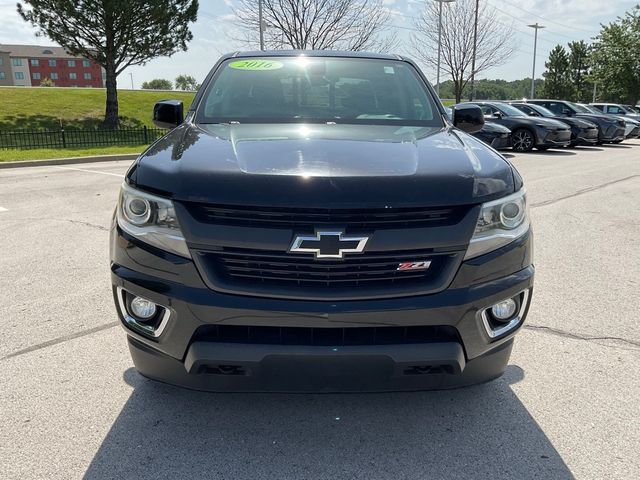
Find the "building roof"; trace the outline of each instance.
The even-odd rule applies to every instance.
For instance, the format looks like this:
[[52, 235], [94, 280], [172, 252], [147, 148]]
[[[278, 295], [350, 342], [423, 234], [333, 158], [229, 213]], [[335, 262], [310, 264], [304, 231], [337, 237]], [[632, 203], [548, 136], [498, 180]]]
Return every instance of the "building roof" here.
[[80, 58], [79, 56], [71, 54], [62, 47], [54, 46], [26, 45], [18, 45], [0, 44], [0, 51], [9, 52], [11, 57], [38, 58]]

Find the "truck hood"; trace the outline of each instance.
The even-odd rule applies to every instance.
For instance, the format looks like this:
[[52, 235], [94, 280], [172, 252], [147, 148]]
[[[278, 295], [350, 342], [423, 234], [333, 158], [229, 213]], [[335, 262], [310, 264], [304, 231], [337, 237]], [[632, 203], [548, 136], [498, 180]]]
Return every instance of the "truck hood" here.
[[372, 207], [397, 206], [429, 206], [475, 204], [501, 197], [514, 191], [514, 176], [511, 167], [503, 157], [471, 136], [452, 128], [309, 124], [287, 124], [205, 125], [183, 124], [155, 143], [133, 164], [127, 175], [128, 181], [140, 188], [178, 200], [235, 205], [353, 208], [365, 204]]

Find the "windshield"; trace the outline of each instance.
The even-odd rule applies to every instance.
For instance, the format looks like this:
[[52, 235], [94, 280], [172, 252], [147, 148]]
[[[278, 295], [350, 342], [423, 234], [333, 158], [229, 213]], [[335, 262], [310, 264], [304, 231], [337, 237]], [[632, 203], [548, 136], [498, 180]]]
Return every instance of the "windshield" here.
[[529, 104], [527, 105], [538, 113], [543, 117], [554, 117], [556, 116], [553, 112], [546, 108], [542, 106], [538, 105]]
[[495, 104], [494, 107], [499, 110], [503, 112], [505, 115], [513, 117], [519, 117], [526, 116], [525, 113], [518, 109], [510, 105], [501, 103], [499, 104]]
[[621, 105], [621, 108], [628, 113], [632, 114], [636, 114], [638, 113], [637, 109], [629, 105]]
[[339, 123], [425, 126], [443, 126], [442, 119], [430, 94], [415, 69], [406, 62], [392, 60], [314, 57], [299, 56], [295, 57], [279, 57], [232, 59], [225, 61], [205, 92], [196, 117], [197, 123], [226, 123], [231, 122], [250, 123], [331, 122]]
[[596, 113], [602, 116], [602, 112], [595, 109], [594, 110], [590, 110], [590, 109], [583, 105], [567, 102], [567, 104], [571, 106], [574, 110], [580, 113]]

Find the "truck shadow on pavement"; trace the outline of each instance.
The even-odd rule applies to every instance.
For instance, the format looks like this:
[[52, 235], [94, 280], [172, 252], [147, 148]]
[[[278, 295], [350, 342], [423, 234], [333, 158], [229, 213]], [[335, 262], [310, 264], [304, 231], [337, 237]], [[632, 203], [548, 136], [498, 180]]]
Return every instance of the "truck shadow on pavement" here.
[[188, 391], [147, 380], [129, 368], [123, 378], [134, 390], [84, 475], [86, 479], [123, 478], [142, 478], [299, 479], [442, 479], [465, 478], [517, 479], [540, 478], [564, 479], [573, 477], [559, 454], [510, 387], [524, 377], [520, 367], [509, 366], [503, 378], [483, 385], [450, 391], [384, 394], [319, 394], [217, 394]]

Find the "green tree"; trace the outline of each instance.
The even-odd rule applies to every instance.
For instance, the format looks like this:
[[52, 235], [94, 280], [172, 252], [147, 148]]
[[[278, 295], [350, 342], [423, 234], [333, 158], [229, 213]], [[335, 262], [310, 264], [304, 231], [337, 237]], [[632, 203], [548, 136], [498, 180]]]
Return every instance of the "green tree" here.
[[593, 84], [590, 79], [591, 62], [590, 55], [590, 48], [588, 44], [583, 41], [575, 41], [568, 44], [569, 50], [569, 76], [573, 89], [573, 94], [570, 100], [581, 102], [590, 102], [592, 97]]
[[46, 77], [42, 79], [39, 86], [42, 87], [54, 87], [55, 85], [55, 83], [50, 78]]
[[570, 77], [570, 62], [568, 54], [563, 46], [557, 45], [550, 53], [548, 61], [544, 64], [547, 70], [542, 74], [545, 79], [544, 90], [544, 95], [550, 98], [567, 99], [571, 97], [573, 92], [573, 88]]
[[189, 75], [179, 75], [175, 80], [175, 86], [177, 90], [192, 91], [196, 91], [200, 86], [194, 77]]
[[593, 77], [597, 84], [600, 93], [599, 97], [603, 100], [627, 103], [635, 105], [640, 97], [640, 5], [635, 7], [623, 17], [619, 17], [616, 21], [602, 27], [592, 46]]
[[142, 89], [149, 90], [173, 90], [173, 85], [171, 81], [166, 79], [154, 79], [150, 81], [146, 81], [142, 83]]
[[24, 20], [39, 28], [38, 34], [46, 36], [61, 45], [72, 54], [94, 60], [105, 69], [106, 101], [104, 127], [116, 128], [119, 122], [117, 90], [117, 76], [126, 68], [133, 65], [141, 65], [156, 57], [167, 56], [187, 49], [187, 43], [193, 38], [188, 24], [196, 21], [199, 0], [25, 0], [17, 5], [18, 12]]

